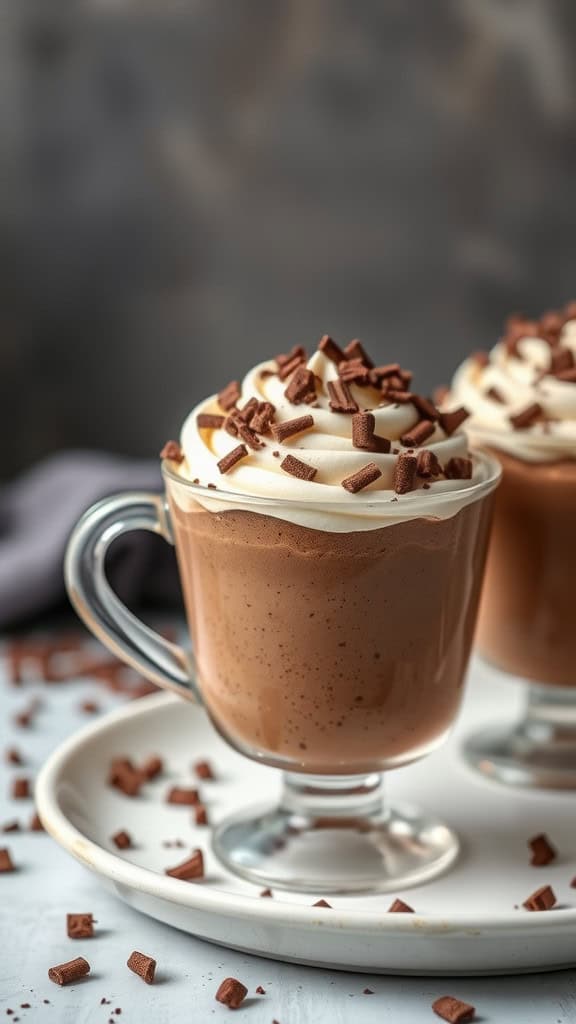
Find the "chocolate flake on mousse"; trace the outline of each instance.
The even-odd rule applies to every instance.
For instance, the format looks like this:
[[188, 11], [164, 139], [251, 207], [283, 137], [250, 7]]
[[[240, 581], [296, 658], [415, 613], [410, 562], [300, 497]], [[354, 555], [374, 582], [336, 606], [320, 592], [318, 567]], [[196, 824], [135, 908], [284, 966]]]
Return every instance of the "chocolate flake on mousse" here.
[[528, 910], [533, 912], [540, 911], [547, 911], [553, 908], [557, 902], [555, 894], [551, 886], [547, 885], [538, 889], [529, 896], [527, 900], [523, 902], [523, 906]]
[[367, 464], [355, 473], [342, 480], [342, 486], [350, 493], [355, 494], [364, 489], [381, 477], [382, 473], [378, 466], [373, 462]]
[[370, 381], [375, 387], [379, 387], [385, 379], [397, 376], [399, 375], [401, 369], [400, 364], [396, 363], [389, 364], [373, 367], [370, 373]]
[[329, 396], [329, 406], [333, 412], [349, 414], [358, 412], [358, 406], [351, 393], [347, 384], [341, 380], [336, 381], [328, 381], [327, 385]]
[[340, 363], [338, 369], [340, 379], [347, 383], [355, 383], [359, 386], [367, 386], [370, 382], [370, 375], [368, 367], [358, 358], [353, 360], [345, 360]]
[[273, 425], [271, 429], [274, 437], [277, 441], [282, 443], [286, 439], [296, 435], [312, 428], [314, 424], [314, 420], [312, 415], [308, 414], [303, 416], [279, 423]]
[[500, 392], [496, 387], [492, 386], [485, 393], [486, 397], [500, 404], [505, 404], [505, 400]]
[[320, 340], [318, 346], [318, 350], [322, 352], [329, 360], [338, 365], [347, 358], [345, 354], [342, 350], [330, 336], [324, 335]]
[[352, 416], [352, 442], [354, 447], [360, 449], [373, 452], [390, 453], [391, 444], [390, 440], [375, 435], [375, 418], [373, 414], [369, 412], [358, 412]]
[[530, 864], [537, 867], [544, 866], [556, 859], [557, 855], [556, 851], [545, 834], [543, 833], [535, 836], [528, 841], [528, 845], [531, 851], [531, 855]]
[[245, 444], [240, 444], [225, 456], [217, 462], [217, 466], [221, 474], [226, 474], [243, 459], [248, 456], [248, 450]]
[[364, 349], [359, 339], [352, 339], [344, 349], [344, 354], [347, 360], [351, 361], [360, 360], [368, 369], [372, 369], [374, 364]]
[[294, 372], [297, 367], [306, 362], [306, 350], [301, 346], [294, 346], [290, 352], [286, 354], [281, 354], [276, 357], [276, 362], [279, 379], [283, 381]]
[[304, 480], [313, 481], [317, 473], [317, 469], [305, 463], [289, 454], [280, 464], [280, 468], [291, 475]]
[[293, 376], [284, 393], [286, 398], [293, 404], [299, 404], [303, 403], [310, 404], [316, 400], [316, 379], [314, 373], [305, 366], [299, 366]]
[[471, 479], [473, 468], [471, 459], [460, 457], [453, 457], [448, 462], [444, 468], [444, 473], [447, 479], [452, 479], [456, 480], [463, 479]]
[[515, 430], [519, 430], [526, 429], [534, 425], [543, 415], [543, 411], [542, 406], [538, 403], [532, 403], [519, 412], [509, 417], [511, 423]]
[[423, 396], [416, 394], [412, 394], [411, 398], [411, 402], [417, 410], [422, 420], [428, 420], [435, 421], [439, 419], [440, 414], [433, 402]]
[[168, 440], [160, 452], [160, 458], [180, 463], [184, 460], [185, 456], [179, 443], [174, 440]]
[[225, 417], [221, 415], [202, 413], [197, 415], [196, 422], [199, 429], [220, 429], [223, 425], [225, 421]]
[[262, 402], [258, 402], [257, 407], [252, 416], [249, 425], [253, 431], [259, 434], [264, 434], [268, 432], [273, 421], [276, 409], [272, 403], [266, 401]]
[[417, 458], [413, 455], [403, 453], [398, 456], [395, 464], [393, 485], [394, 491], [398, 494], [404, 494], [409, 492], [413, 489], [417, 471]]
[[217, 397], [218, 403], [222, 409], [226, 412], [230, 411], [237, 403], [241, 395], [240, 386], [238, 381], [234, 380], [218, 393]]
[[434, 1013], [449, 1024], [467, 1024], [475, 1019], [475, 1007], [451, 996], [444, 996], [435, 1000], [432, 1006]]
[[402, 444], [407, 447], [418, 447], [431, 437], [435, 430], [435, 424], [430, 420], [422, 419], [404, 435], [400, 439]]
[[413, 396], [410, 391], [394, 389], [389, 389], [383, 393], [383, 398], [387, 403], [406, 404], [411, 403]]
[[415, 912], [413, 908], [402, 900], [397, 897], [393, 902], [388, 909], [388, 913], [413, 913]]
[[565, 347], [557, 347], [551, 351], [550, 358], [550, 364], [549, 373], [553, 375], [557, 375], [562, 372], [574, 368], [574, 357], [572, 351]]
[[569, 382], [576, 383], [576, 367], [558, 372], [556, 375], [557, 379], [565, 382]]
[[434, 452], [427, 449], [418, 454], [417, 461], [417, 471], [418, 475], [426, 479], [442, 475], [442, 469], [438, 459]]
[[463, 406], [450, 412], [442, 412], [439, 416], [439, 421], [442, 428], [447, 435], [451, 436], [465, 420], [469, 417], [470, 413]]

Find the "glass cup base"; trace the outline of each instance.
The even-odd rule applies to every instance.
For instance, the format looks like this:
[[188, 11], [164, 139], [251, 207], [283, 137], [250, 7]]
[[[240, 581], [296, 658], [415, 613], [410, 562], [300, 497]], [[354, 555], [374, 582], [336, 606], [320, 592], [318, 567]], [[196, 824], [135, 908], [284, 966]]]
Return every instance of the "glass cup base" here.
[[523, 715], [516, 722], [486, 727], [468, 737], [462, 748], [464, 759], [472, 767], [486, 777], [510, 786], [565, 790], [576, 790], [576, 687], [558, 687], [546, 684], [526, 683], [527, 697]]
[[576, 790], [576, 735], [568, 746], [548, 742], [542, 737], [530, 737], [520, 724], [501, 727], [489, 727], [471, 735], [463, 745], [463, 755], [468, 764], [487, 778], [511, 786], [550, 789]]
[[455, 834], [438, 820], [412, 809], [392, 810], [383, 805], [381, 776], [325, 777], [285, 774], [282, 800], [278, 805], [264, 808], [249, 808], [223, 822], [213, 833], [213, 848], [216, 856], [231, 872], [259, 886], [320, 894], [348, 894], [373, 891], [394, 892], [425, 882], [446, 870], [458, 856], [459, 843]]

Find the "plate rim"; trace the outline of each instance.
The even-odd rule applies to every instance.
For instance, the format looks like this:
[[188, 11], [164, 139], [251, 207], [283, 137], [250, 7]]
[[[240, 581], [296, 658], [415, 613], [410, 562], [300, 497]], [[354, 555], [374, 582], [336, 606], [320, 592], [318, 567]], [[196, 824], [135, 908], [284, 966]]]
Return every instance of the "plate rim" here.
[[[52, 752], [40, 770], [35, 787], [37, 811], [46, 830], [59, 845], [91, 870], [117, 883], [192, 910], [232, 914], [238, 918], [290, 927], [321, 928], [325, 931], [370, 933], [374, 935], [395, 934], [413, 934], [444, 937], [455, 932], [475, 937], [488, 932], [526, 937], [535, 934], [576, 929], [576, 908], [559, 908], [552, 912], [523, 915], [517, 912], [504, 912], [485, 916], [453, 913], [442, 917], [426, 914], [395, 915], [363, 909], [333, 907], [328, 915], [310, 905], [262, 899], [256, 896], [228, 892], [195, 883], [186, 883], [133, 863], [104, 848], [82, 833], [69, 819], [60, 806], [58, 798], [59, 783], [65, 775], [67, 764], [82, 751], [83, 745], [127, 720], [149, 716], [160, 708], [181, 703], [181, 697], [161, 691], [115, 709], [72, 734]], [[196, 714], [206, 714], [200, 705], [193, 705]]]

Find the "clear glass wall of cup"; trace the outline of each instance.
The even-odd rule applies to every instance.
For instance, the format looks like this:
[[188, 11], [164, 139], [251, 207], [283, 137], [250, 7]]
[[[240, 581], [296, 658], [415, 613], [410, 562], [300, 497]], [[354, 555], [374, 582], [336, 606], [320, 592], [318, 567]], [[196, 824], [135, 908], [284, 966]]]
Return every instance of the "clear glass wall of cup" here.
[[503, 467], [503, 477], [497, 496], [476, 640], [480, 655], [497, 668], [524, 683], [526, 693], [523, 712], [516, 722], [497, 723], [471, 736], [464, 746], [465, 758], [487, 777], [512, 785], [576, 789], [576, 620], [574, 593], [576, 574], [576, 451], [566, 451], [566, 457], [550, 462], [525, 461], [492, 447]]
[[[217, 730], [237, 752], [282, 772], [281, 798], [275, 806], [248, 806], [215, 827], [213, 851], [230, 870], [258, 884], [318, 893], [390, 890], [420, 883], [446, 869], [458, 853], [458, 839], [442, 822], [415, 809], [390, 808], [383, 799], [382, 774], [429, 754], [444, 740], [458, 711], [473, 634], [490, 522], [493, 491], [501, 474], [496, 459], [480, 454], [480, 481], [439, 495], [421, 490], [383, 504], [360, 494], [353, 513], [366, 515], [368, 530], [345, 532], [350, 503], [308, 504], [306, 510], [319, 528], [294, 526], [285, 502], [194, 487], [163, 465], [166, 496], [133, 493], [106, 499], [85, 514], [70, 540], [65, 566], [70, 598], [87, 626], [115, 653], [159, 685], [203, 704]], [[175, 543], [192, 642], [190, 652], [164, 640], [136, 619], [111, 591], [103, 572], [107, 546], [122, 532], [147, 528]], [[341, 512], [344, 532], [329, 532], [320, 525]], [[439, 501], [452, 514], [438, 518]]]

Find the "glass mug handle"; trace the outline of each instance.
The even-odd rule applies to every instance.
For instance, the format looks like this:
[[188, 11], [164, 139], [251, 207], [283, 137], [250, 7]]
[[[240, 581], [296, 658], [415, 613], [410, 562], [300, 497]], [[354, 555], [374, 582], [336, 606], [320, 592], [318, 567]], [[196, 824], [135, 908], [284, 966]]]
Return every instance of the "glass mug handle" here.
[[176, 692], [189, 700], [200, 701], [199, 691], [195, 683], [190, 659], [183, 648], [165, 639], [134, 616], [111, 589], [105, 573], [106, 553], [111, 543], [122, 534], [135, 530], [147, 530], [163, 537], [168, 543], [174, 544], [168, 508], [163, 495], [144, 492], [129, 492], [104, 499], [88, 509], [76, 525], [68, 543], [64, 566], [66, 586], [70, 600], [79, 616], [93, 634], [118, 657], [159, 686]]

